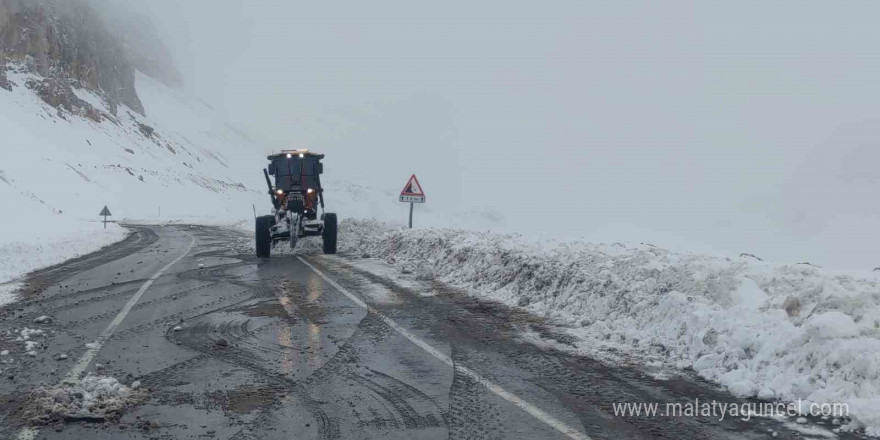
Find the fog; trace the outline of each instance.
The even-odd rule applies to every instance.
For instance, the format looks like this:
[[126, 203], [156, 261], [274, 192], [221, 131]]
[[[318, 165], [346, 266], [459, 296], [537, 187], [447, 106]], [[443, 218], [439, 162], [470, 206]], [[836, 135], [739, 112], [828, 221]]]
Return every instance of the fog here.
[[880, 88], [880, 28], [875, 24], [880, 8], [876, 2], [742, 2], [564, 1], [530, 2], [448, 0], [444, 2], [378, 1], [281, 2], [261, 0], [105, 2], [135, 8], [153, 21], [170, 48], [187, 90], [206, 100], [270, 149], [307, 147], [327, 153], [327, 171], [383, 189], [401, 187], [410, 173], [417, 173], [428, 195], [428, 209], [440, 213], [488, 208], [503, 216], [503, 222], [484, 226], [498, 231], [607, 242], [646, 242], [677, 249], [735, 255], [744, 251], [778, 262], [809, 262], [828, 267], [870, 269], [880, 265], [878, 223]]

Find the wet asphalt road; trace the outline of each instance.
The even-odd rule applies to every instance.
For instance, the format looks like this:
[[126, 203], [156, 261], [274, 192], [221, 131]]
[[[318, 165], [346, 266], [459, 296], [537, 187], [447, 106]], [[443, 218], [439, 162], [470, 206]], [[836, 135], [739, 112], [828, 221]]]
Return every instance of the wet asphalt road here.
[[[147, 279], [185, 252], [194, 239], [194, 248], [147, 289], [88, 367], [129, 383], [139, 379], [149, 390], [149, 398], [112, 424], [69, 423], [41, 427], [36, 438], [153, 439], [565, 439], [560, 431], [414, 343], [401, 330], [428, 344], [457, 366], [465, 367], [556, 420], [593, 439], [718, 439], [805, 438], [776, 421], [709, 418], [616, 417], [611, 408], [613, 402], [738, 401], [731, 396], [695, 379], [656, 380], [634, 368], [616, 367], [523, 341], [519, 336], [524, 328], [556, 338], [542, 320], [500, 305], [472, 299], [435, 282], [431, 297], [350, 266], [348, 256], [303, 255], [304, 260], [374, 309], [370, 313], [293, 255], [261, 260], [235, 251], [244, 238], [232, 232], [200, 226], [131, 227], [135, 232], [128, 240], [95, 254], [32, 275], [21, 302], [2, 310], [1, 330], [31, 326], [35, 316], [51, 315], [39, 354], [33, 358], [18, 356], [15, 364], [5, 365], [0, 382], [1, 438], [17, 438], [23, 425], [21, 415], [29, 392], [40, 383], [56, 385]], [[70, 356], [65, 360], [55, 360], [60, 352]]]

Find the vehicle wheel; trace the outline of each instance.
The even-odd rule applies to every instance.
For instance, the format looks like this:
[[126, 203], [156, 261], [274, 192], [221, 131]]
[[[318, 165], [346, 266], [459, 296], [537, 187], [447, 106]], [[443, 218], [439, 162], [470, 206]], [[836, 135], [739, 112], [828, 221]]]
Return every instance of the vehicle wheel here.
[[323, 252], [326, 254], [335, 254], [337, 249], [337, 234], [338, 230], [337, 217], [336, 213], [326, 213], [324, 216], [323, 241]]
[[256, 256], [262, 258], [270, 258], [271, 243], [270, 229], [274, 221], [274, 216], [262, 216], [257, 218], [256, 217], [255, 228]]

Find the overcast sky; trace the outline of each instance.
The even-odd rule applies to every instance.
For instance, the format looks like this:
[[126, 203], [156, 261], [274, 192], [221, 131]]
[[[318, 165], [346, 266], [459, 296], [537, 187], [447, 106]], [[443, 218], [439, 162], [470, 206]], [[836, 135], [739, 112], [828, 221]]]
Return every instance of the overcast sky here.
[[385, 188], [402, 186], [408, 175], [417, 172], [435, 211], [491, 206], [506, 218], [500, 230], [611, 242], [626, 240], [704, 252], [751, 253], [782, 262], [808, 261], [832, 267], [872, 268], [880, 265], [880, 208], [878, 202], [880, 151], [880, 25], [880, 3], [873, 1], [739, 1], [735, 2], [621, 1], [329, 1], [317, 2], [250, 0], [200, 1], [154, 0], [137, 5], [154, 20], [168, 39], [190, 91], [206, 99], [271, 148], [307, 146], [328, 153], [327, 170]]

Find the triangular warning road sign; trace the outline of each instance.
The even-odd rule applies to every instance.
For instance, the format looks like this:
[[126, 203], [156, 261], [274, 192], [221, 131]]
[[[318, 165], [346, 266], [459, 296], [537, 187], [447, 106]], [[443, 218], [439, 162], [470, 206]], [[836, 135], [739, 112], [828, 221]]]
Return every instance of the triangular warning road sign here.
[[416, 176], [413, 174], [401, 192], [401, 196], [425, 196], [424, 192], [421, 187]]
[[105, 206], [99, 215], [100, 216], [112, 216], [107, 206]]

